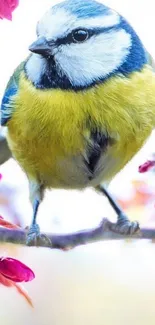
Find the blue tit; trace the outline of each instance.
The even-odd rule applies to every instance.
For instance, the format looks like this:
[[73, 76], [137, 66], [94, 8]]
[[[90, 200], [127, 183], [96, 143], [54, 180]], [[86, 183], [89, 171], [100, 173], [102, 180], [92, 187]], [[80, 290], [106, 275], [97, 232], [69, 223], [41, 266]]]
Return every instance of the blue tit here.
[[[41, 19], [37, 25], [37, 39], [29, 48], [31, 55], [17, 67], [6, 88], [1, 107], [1, 124], [7, 126], [7, 141], [14, 157], [19, 163], [27, 175], [29, 182], [30, 194], [33, 210], [33, 219], [28, 236], [27, 242], [29, 243], [40, 236], [39, 227], [36, 222], [37, 212], [46, 188], [78, 189], [80, 190], [91, 187], [103, 192], [108, 196], [108, 192], [103, 186], [109, 183], [114, 176], [125, 166], [143, 145], [154, 127], [155, 123], [155, 76], [150, 57], [136, 33], [130, 25], [121, 15], [104, 5], [93, 0], [68, 0], [53, 6]], [[138, 223], [129, 221], [116, 206], [118, 217], [115, 227], [115, 231], [123, 233], [134, 233], [138, 228]]]

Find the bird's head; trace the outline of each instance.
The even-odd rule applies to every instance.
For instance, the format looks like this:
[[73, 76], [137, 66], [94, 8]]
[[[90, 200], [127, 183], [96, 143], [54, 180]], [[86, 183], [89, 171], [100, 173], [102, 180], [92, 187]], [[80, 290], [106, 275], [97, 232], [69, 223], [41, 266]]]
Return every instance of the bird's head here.
[[117, 73], [126, 75], [136, 70], [140, 70], [146, 61], [145, 52], [141, 43], [138, 37], [132, 28], [118, 13], [104, 5], [93, 0], [68, 0], [56, 5], [49, 10], [37, 24], [37, 40], [28, 48], [32, 53], [25, 66], [25, 70], [29, 79], [39, 88], [56, 88], [80, 90], [102, 82], [112, 75]]

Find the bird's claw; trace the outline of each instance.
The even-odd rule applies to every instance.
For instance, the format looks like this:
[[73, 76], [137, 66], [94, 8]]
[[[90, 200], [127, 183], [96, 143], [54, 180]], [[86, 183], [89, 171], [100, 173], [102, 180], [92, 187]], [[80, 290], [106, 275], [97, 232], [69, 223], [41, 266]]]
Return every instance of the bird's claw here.
[[40, 233], [40, 229], [38, 224], [36, 224], [32, 225], [29, 229], [28, 234], [27, 232], [26, 245], [29, 246], [51, 246], [51, 241], [48, 237], [48, 236], [45, 235]]
[[123, 214], [119, 220], [115, 223], [111, 223], [110, 226], [110, 230], [116, 233], [124, 235], [133, 235], [139, 231], [140, 231], [140, 227], [138, 222], [136, 221], [132, 222]]

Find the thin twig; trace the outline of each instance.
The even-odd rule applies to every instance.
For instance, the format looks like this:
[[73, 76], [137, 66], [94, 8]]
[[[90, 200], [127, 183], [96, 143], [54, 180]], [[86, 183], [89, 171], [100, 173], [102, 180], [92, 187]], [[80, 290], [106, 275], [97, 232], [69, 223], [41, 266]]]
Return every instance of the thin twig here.
[[[80, 245], [84, 245], [89, 243], [93, 243], [99, 241], [109, 240], [134, 239], [146, 239], [155, 240], [155, 229], [142, 228], [139, 232], [131, 236], [118, 234], [110, 230], [111, 223], [107, 219], [103, 219], [101, 223], [97, 228], [86, 230], [80, 231], [75, 233], [67, 234], [41, 234], [47, 236], [51, 240], [51, 244], [46, 241], [42, 241], [36, 245], [42, 247], [48, 247], [54, 249], [54, 248], [67, 250], [67, 249], [75, 247]], [[27, 232], [24, 230], [9, 229], [1, 227], [0, 230], [0, 243], [12, 243], [25, 245], [26, 241], [26, 236]], [[31, 246], [36, 246], [35, 244]]]

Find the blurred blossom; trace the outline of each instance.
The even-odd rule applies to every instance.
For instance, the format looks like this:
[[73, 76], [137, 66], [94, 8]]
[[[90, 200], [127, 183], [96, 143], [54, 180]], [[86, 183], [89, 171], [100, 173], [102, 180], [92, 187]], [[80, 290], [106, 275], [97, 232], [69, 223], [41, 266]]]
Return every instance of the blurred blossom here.
[[149, 161], [147, 161], [141, 165], [139, 167], [139, 171], [140, 173], [144, 173], [148, 171], [154, 167], [155, 165], [155, 161], [147, 160]]
[[4, 19], [5, 17], [5, 19], [12, 20], [12, 13], [18, 5], [19, 4], [19, 0], [0, 0], [0, 19]]
[[0, 257], [0, 284], [6, 287], [10, 288], [15, 287], [15, 288], [19, 294], [23, 296], [31, 307], [33, 307], [33, 304], [31, 299], [24, 287], [18, 284], [18, 282], [27, 282], [32, 280], [36, 277], [35, 276], [32, 270], [27, 266], [18, 260], [13, 258], [7, 257]]
[[4, 219], [1, 215], [0, 217], [0, 226], [3, 227], [11, 229], [19, 229], [21, 228], [17, 225], [5, 220]]
[[0, 274], [9, 279], [15, 282], [27, 282], [32, 280], [36, 277], [35, 276], [32, 270], [24, 264], [16, 259], [8, 257], [0, 257]]

